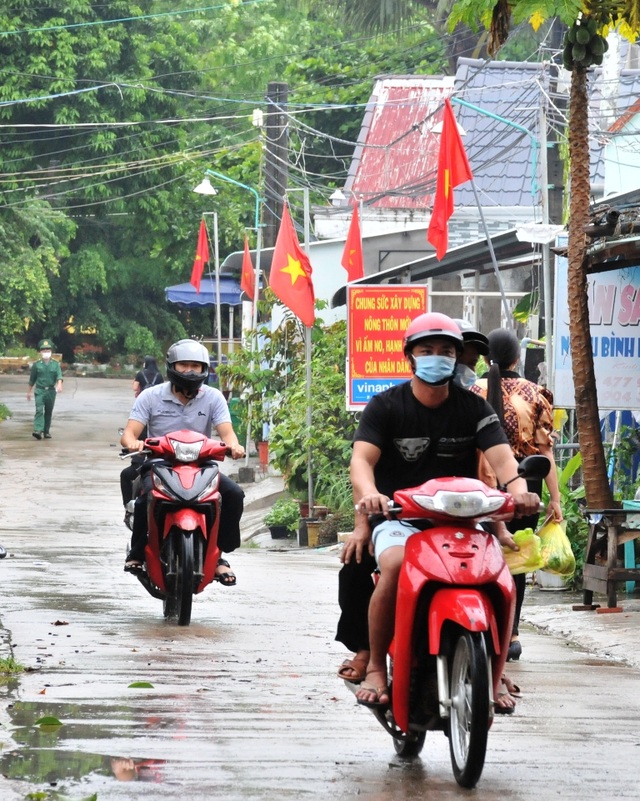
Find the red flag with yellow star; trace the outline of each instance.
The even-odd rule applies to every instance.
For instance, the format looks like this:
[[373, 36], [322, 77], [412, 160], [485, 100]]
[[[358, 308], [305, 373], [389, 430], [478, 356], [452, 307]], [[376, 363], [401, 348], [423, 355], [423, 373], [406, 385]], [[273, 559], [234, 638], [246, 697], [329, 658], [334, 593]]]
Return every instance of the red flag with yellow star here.
[[309, 259], [301, 248], [286, 204], [284, 204], [281, 223], [274, 249], [270, 273], [269, 285], [281, 302], [285, 305], [307, 326], [312, 327], [315, 317], [315, 299], [311, 275], [312, 271]]
[[347, 272], [348, 276], [348, 281], [354, 281], [364, 276], [363, 256], [358, 206], [355, 205], [341, 261], [341, 263]]
[[448, 251], [448, 221], [453, 213], [454, 207], [453, 188], [473, 178], [449, 98], [445, 103], [438, 161], [435, 198], [426, 239], [436, 248], [436, 257], [440, 261]]
[[209, 260], [209, 252], [206, 225], [204, 219], [201, 219], [197, 248], [191, 275], [190, 282], [195, 288], [198, 294], [200, 291], [201, 280], [205, 265]]

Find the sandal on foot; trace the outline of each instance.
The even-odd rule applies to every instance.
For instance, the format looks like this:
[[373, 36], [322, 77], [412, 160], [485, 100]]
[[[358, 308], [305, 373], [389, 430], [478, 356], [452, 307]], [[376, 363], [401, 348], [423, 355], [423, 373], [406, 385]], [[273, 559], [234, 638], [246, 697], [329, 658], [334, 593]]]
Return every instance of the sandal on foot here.
[[522, 653], [522, 648], [521, 644], [518, 639], [511, 640], [508, 650], [507, 661], [518, 661]]
[[511, 715], [515, 712], [515, 703], [508, 693], [504, 693], [499, 695], [494, 704], [494, 714]]
[[127, 572], [133, 572], [131, 573], [142, 571], [143, 567], [143, 562], [135, 559], [129, 559], [125, 562], [124, 571]]
[[[355, 657], [351, 659], [345, 659], [337, 672], [338, 677], [352, 684], [359, 684], [366, 678], [366, 670], [368, 663], [368, 659], [364, 659]], [[347, 675], [347, 671], [352, 671], [357, 675]]]
[[[375, 687], [361, 684], [359, 689], [374, 693], [376, 696], [376, 701], [369, 701], [356, 697], [357, 703], [369, 708], [387, 708], [390, 704], [390, 698], [388, 686]], [[386, 696], [388, 700], [384, 702], [380, 700], [382, 696]]]
[[502, 683], [510, 695], [515, 698], [521, 698], [522, 696], [521, 690], [519, 686], [512, 681], [506, 674], [503, 674], [501, 678]]
[[215, 575], [214, 580], [220, 582], [224, 586], [230, 587], [235, 585], [237, 581], [236, 576], [230, 569], [230, 564], [225, 559], [219, 558], [216, 569], [219, 567], [225, 567], [229, 569], [229, 571]]

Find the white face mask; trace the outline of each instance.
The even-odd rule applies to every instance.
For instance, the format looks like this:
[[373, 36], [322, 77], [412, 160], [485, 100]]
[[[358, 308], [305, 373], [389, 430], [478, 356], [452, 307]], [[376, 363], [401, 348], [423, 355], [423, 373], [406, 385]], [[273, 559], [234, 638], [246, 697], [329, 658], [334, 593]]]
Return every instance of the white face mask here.
[[469, 389], [476, 383], [477, 377], [476, 372], [466, 365], [461, 364], [457, 364], [455, 373], [453, 379], [453, 383], [464, 389]]
[[53, 353], [49, 350], [45, 351], [41, 351], [41, 358], [46, 361], [50, 360]]

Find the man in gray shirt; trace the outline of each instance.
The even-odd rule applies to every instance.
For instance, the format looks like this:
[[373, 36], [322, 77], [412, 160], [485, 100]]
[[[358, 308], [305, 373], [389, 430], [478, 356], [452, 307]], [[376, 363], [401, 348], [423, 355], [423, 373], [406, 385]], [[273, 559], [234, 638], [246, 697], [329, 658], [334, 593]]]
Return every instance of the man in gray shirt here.
[[[136, 400], [121, 438], [121, 445], [129, 451], [141, 451], [145, 442], [139, 438], [146, 427], [148, 437], [160, 437], [172, 431], [184, 429], [210, 436], [214, 427], [219, 437], [229, 446], [233, 459], [243, 458], [245, 451], [234, 432], [227, 403], [220, 391], [205, 385], [210, 365], [208, 350], [200, 343], [186, 338], [174, 344], [168, 349], [166, 364], [167, 381], [140, 394]], [[228, 553], [240, 546], [240, 520], [243, 510], [244, 491], [225, 475], [220, 474], [221, 511], [218, 543], [221, 551]], [[125, 570], [139, 570], [144, 563], [147, 539], [146, 496], [150, 488], [150, 477], [147, 473], [143, 494], [136, 498], [131, 547], [125, 563]], [[233, 586], [237, 581], [226, 560], [220, 558], [216, 571], [216, 579], [225, 586]]]

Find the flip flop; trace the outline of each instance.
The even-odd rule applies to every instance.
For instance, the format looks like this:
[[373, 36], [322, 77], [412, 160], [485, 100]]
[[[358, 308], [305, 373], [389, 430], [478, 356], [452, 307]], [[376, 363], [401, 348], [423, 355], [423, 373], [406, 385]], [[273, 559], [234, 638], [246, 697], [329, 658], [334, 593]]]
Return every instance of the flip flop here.
[[515, 698], [522, 698], [522, 693], [520, 687], [516, 684], [504, 673], [501, 678], [501, 681], [510, 695]]
[[136, 560], [129, 560], [125, 562], [124, 571], [127, 572], [132, 572], [132, 573], [141, 571], [143, 568], [143, 562]]
[[509, 693], [500, 694], [494, 703], [494, 714], [503, 715], [512, 715], [515, 711], [515, 704], [511, 706], [507, 706], [501, 705], [500, 701], [504, 702], [509, 696]]
[[[234, 573], [232, 571], [228, 572], [215, 575], [214, 580], [220, 582], [223, 586], [230, 587], [236, 585], [237, 579]], [[221, 558], [218, 560], [217, 567], [223, 566], [230, 569], [230, 564], [225, 560]]]
[[379, 700], [381, 696], [385, 695], [389, 698], [389, 689], [386, 685], [377, 688], [363, 684], [361, 684], [359, 688], [375, 693], [377, 697], [377, 701], [368, 701], [356, 698], [358, 704], [370, 708], [388, 708], [390, 704], [390, 700], [386, 702], [382, 702]]
[[[369, 662], [361, 659], [354, 658], [352, 659], [345, 659], [337, 672], [337, 676], [345, 681], [355, 684], [359, 684], [366, 678], [366, 668], [368, 663]], [[353, 676], [345, 675], [348, 670], [354, 671], [357, 675]]]

